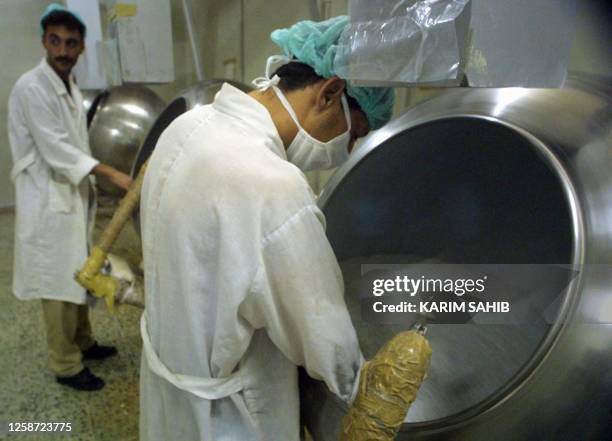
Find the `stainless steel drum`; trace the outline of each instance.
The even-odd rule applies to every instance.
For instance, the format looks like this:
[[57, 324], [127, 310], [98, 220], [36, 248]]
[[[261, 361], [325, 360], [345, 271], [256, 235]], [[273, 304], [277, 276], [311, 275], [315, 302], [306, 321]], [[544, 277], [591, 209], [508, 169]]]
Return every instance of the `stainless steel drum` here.
[[[93, 156], [100, 161], [126, 173], [130, 172], [133, 162], [142, 143], [157, 117], [162, 111], [165, 104], [159, 96], [146, 87], [137, 85], [125, 85], [112, 88], [101, 96], [89, 128], [89, 138]], [[102, 191], [108, 194], [118, 196], [123, 193], [105, 179], [97, 179], [98, 184]]]
[[187, 111], [195, 107], [212, 103], [216, 94], [224, 83], [228, 83], [246, 92], [252, 90], [250, 86], [232, 80], [218, 79], [212, 79], [199, 82], [180, 92], [165, 108], [156, 120], [139, 150], [136, 159], [133, 163], [131, 173], [135, 178], [142, 165], [149, 157], [155, 148], [158, 139], [161, 134], [169, 125], [176, 118]]
[[[196, 107], [212, 103], [216, 94], [224, 83], [228, 83], [247, 93], [253, 89], [249, 86], [232, 80], [220, 79], [212, 79], [199, 82], [180, 92], [166, 107], [159, 115], [152, 126], [140, 148], [132, 165], [131, 171], [131, 175], [135, 178], [143, 165], [149, 157], [155, 148], [160, 135], [168, 127], [172, 121], [182, 114]], [[134, 215], [134, 221], [137, 229], [139, 229], [139, 210], [135, 210]]]
[[98, 89], [90, 89], [81, 91], [83, 99], [82, 105], [85, 112], [87, 116], [87, 127], [89, 127], [93, 118], [99, 107], [100, 101], [103, 95], [103, 91]]
[[[344, 273], [347, 303], [366, 359], [372, 356], [390, 337], [407, 326], [374, 325], [363, 320], [358, 299], [364, 283], [360, 265], [368, 263], [410, 263], [417, 259], [454, 264], [566, 264], [581, 269], [574, 279], [562, 273], [546, 281], [544, 290], [518, 292], [518, 298], [528, 304], [549, 301], [548, 320], [536, 319], [520, 324], [431, 324], [427, 334], [433, 349], [432, 366], [397, 440], [507, 441], [612, 439], [612, 326], [610, 322], [612, 299], [612, 90], [609, 82], [582, 76], [570, 79], [565, 89], [553, 90], [511, 88], [455, 90], [416, 106], [367, 139], [331, 179], [318, 200], [327, 218], [327, 233]], [[315, 441], [337, 440], [340, 423], [347, 408], [320, 383], [302, 375], [301, 384], [303, 417]]]

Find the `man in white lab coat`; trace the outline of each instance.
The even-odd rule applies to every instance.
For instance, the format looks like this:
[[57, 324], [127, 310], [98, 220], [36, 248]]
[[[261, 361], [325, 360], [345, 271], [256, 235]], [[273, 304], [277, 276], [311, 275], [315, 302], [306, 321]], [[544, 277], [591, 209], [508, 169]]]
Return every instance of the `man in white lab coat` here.
[[98, 345], [92, 337], [85, 290], [74, 281], [73, 274], [87, 258], [95, 212], [94, 173], [107, 177], [120, 188], [127, 189], [131, 182], [130, 177], [98, 161], [91, 156], [81, 94], [71, 75], [72, 69], [84, 48], [85, 25], [77, 15], [60, 5], [51, 4], [41, 19], [42, 42], [47, 54], [37, 66], [20, 77], [10, 95], [8, 124], [11, 149], [14, 163], [11, 175], [16, 188], [16, 222], [13, 291], [19, 299], [42, 299], [43, 312], [46, 328], [50, 366], [59, 383], [81, 390], [98, 390], [104, 386], [104, 381], [90, 372], [82, 363], [83, 358], [105, 358], [118, 352], [112, 347]]
[[[299, 405], [297, 366], [304, 366], [312, 377], [323, 380], [336, 395], [349, 402], [354, 396], [359, 372], [363, 361], [354, 329], [344, 301], [342, 275], [324, 231], [325, 221], [302, 171], [335, 167], [346, 159], [355, 140], [388, 121], [393, 95], [389, 90], [347, 90], [348, 84], [337, 76], [318, 73], [324, 60], [303, 60], [297, 50], [273, 76], [257, 79], [258, 90], [247, 94], [225, 83], [212, 104], [196, 108], [176, 119], [161, 136], [147, 167], [141, 201], [146, 308], [141, 321], [142, 347], [140, 440], [230, 440], [241, 441], [262, 440], [295, 441], [299, 439]], [[346, 23], [346, 17], [308, 25], [304, 31], [314, 40], [321, 31], [335, 32], [335, 40]], [[324, 54], [332, 43], [318, 42]]]

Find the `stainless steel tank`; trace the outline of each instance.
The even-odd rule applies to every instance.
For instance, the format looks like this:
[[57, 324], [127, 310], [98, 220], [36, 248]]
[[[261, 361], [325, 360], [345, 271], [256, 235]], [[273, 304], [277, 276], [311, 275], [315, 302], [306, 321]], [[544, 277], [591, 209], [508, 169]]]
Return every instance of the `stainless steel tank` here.
[[212, 103], [216, 94], [224, 83], [228, 83], [235, 87], [246, 92], [253, 89], [249, 86], [232, 80], [220, 79], [211, 79], [198, 82], [182, 91], [168, 104], [155, 121], [151, 129], [148, 133], [138, 152], [136, 159], [132, 165], [131, 174], [135, 178], [142, 165], [149, 157], [155, 148], [158, 139], [161, 134], [169, 125], [176, 118], [187, 111], [199, 106]]
[[94, 116], [99, 107], [99, 102], [103, 95], [103, 91], [98, 89], [90, 89], [81, 91], [83, 99], [82, 105], [84, 110], [87, 117], [87, 127], [89, 127]]
[[[580, 271], [569, 280], [566, 273], [552, 277], [541, 291], [520, 291], [519, 297], [529, 304], [557, 299], [548, 312], [550, 320], [536, 320], [519, 324], [431, 324], [427, 332], [433, 351], [431, 370], [398, 436], [397, 440], [507, 441], [544, 440], [567, 441], [612, 439], [612, 327], [610, 318], [612, 305], [612, 88], [608, 80], [572, 76], [564, 89], [457, 89], [414, 107], [367, 139], [331, 179], [318, 200], [327, 218], [327, 234], [344, 272], [347, 302], [366, 358], [371, 357], [403, 325], [374, 325], [362, 318], [358, 296], [363, 283], [361, 265], [374, 262], [401, 263], [430, 259], [455, 265], [480, 264], [567, 264]], [[341, 420], [347, 409], [323, 384], [302, 375], [301, 385], [303, 417], [315, 441], [337, 441]]]
[[[97, 159], [125, 173], [129, 173], [140, 146], [158, 116], [164, 108], [165, 104], [161, 98], [151, 90], [143, 86], [135, 85], [123, 85], [118, 87], [114, 87], [102, 94], [97, 103], [96, 110], [89, 128], [89, 138], [93, 156]], [[103, 192], [117, 197], [123, 193], [105, 179], [97, 179], [98, 185]]]
[[[248, 92], [253, 89], [249, 86], [232, 80], [220, 79], [211, 79], [196, 83], [179, 93], [165, 108], [159, 115], [152, 126], [139, 149], [131, 168], [131, 175], [135, 178], [143, 165], [149, 157], [155, 148], [160, 135], [170, 124], [176, 118], [189, 110], [199, 106], [212, 103], [216, 94], [224, 83], [228, 83], [244, 92]], [[134, 215], [134, 220], [137, 230], [139, 230], [139, 210], [135, 210]]]

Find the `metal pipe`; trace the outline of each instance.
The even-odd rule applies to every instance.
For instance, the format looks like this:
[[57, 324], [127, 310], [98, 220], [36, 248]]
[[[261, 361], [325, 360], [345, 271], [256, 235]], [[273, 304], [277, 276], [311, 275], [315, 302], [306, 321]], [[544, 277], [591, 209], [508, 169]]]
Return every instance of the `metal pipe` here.
[[318, 4], [318, 0], [310, 0], [309, 3], [310, 15], [312, 20], [315, 21], [320, 21], [320, 12]]
[[331, 0], [324, 0], [322, 3], [322, 7], [319, 14], [321, 20], [325, 20], [331, 17]]
[[246, 55], [245, 46], [245, 31], [244, 8], [244, 0], [240, 0], [240, 45], [239, 49], [240, 53], [240, 81], [245, 82], [245, 63], [246, 65], [245, 59]]
[[196, 72], [196, 76], [199, 82], [200, 81], [204, 80], [204, 76], [203, 71], [202, 64], [195, 35], [193, 20], [192, 16], [191, 5], [188, 0], [183, 0], [182, 2], [185, 19], [186, 24], [191, 46], [194, 65]]

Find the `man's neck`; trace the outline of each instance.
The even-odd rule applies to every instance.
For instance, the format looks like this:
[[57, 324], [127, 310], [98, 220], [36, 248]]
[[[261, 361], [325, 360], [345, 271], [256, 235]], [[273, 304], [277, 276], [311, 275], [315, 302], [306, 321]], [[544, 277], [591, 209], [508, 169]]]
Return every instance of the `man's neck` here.
[[52, 65], [52, 64], [47, 61], [47, 63], [58, 76], [61, 79], [65, 86], [68, 93], [69, 94], [71, 95], [70, 78], [70, 76], [71, 72], [65, 73], [58, 72]]
[[67, 83], [68, 85], [71, 72], [72, 71], [70, 71], [66, 73], [58, 72], [60, 71], [56, 70], [52, 63], [47, 59], [47, 63], [58, 76], [66, 85]]
[[298, 130], [297, 127], [286, 110], [282, 105], [280, 101], [272, 89], [269, 89], [265, 91], [254, 90], [248, 94], [255, 99], [267, 109], [271, 117], [286, 150], [296, 135]]
[[68, 83], [69, 82], [70, 72], [66, 74], [67, 73], [62, 73], [55, 70], [56, 73], [64, 83]]
[[62, 80], [64, 84], [69, 95], [71, 95], [71, 89], [69, 80], [65, 79], [61, 77], [60, 77]]

